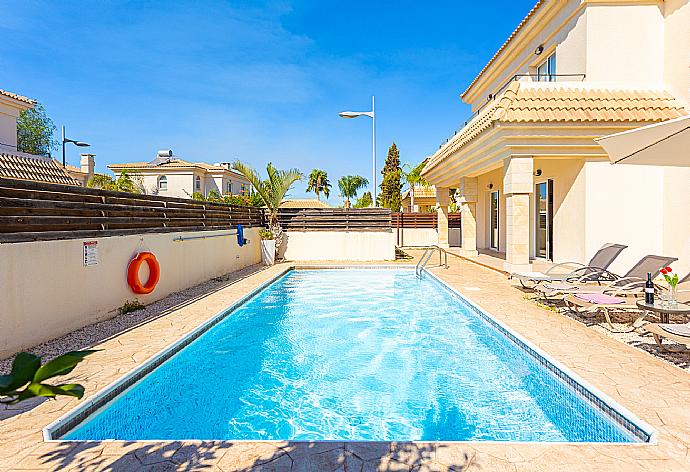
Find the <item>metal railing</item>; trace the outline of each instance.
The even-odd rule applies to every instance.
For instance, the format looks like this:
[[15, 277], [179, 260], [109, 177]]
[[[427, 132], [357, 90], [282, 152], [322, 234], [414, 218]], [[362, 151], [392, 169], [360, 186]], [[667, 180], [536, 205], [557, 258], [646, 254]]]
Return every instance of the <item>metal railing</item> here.
[[431, 258], [433, 256], [434, 252], [438, 250], [439, 256], [439, 267], [443, 267], [448, 269], [447, 254], [448, 254], [446, 250], [436, 245], [428, 246], [425, 251], [416, 265], [415, 270], [415, 274], [417, 278], [421, 278], [421, 274], [423, 269], [424, 269]]
[[437, 149], [441, 149], [446, 144], [453, 139], [454, 136], [461, 132], [464, 127], [481, 112], [486, 105], [494, 101], [496, 97], [500, 95], [512, 82], [525, 78], [530, 78], [532, 82], [538, 82], [549, 83], [565, 81], [576, 81], [583, 82], [586, 78], [586, 74], [582, 73], [572, 74], [554, 74], [542, 75], [534, 73], [526, 73], [524, 74], [515, 74], [498, 89], [495, 93], [489, 94], [485, 102], [478, 107], [464, 122], [463, 125], [458, 128], [439, 145]]

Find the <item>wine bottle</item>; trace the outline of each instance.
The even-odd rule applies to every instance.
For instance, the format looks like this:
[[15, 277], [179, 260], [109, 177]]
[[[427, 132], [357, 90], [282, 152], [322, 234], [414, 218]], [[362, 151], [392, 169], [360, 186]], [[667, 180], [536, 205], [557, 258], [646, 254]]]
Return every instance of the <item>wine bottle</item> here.
[[645, 284], [645, 303], [650, 305], [654, 305], [654, 285], [652, 281], [652, 276], [651, 272], [647, 272], [647, 280]]

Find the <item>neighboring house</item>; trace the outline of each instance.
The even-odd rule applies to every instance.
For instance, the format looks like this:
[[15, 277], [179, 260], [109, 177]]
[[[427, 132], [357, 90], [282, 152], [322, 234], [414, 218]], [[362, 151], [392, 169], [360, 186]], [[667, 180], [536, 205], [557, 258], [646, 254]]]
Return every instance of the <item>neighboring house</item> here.
[[21, 111], [35, 107], [36, 101], [29, 98], [0, 89], [0, 152], [17, 152], [17, 120]]
[[[68, 175], [78, 182], [80, 186], [87, 187], [88, 182], [95, 173], [95, 154], [81, 154], [80, 167], [73, 166], [69, 164], [65, 165], [64, 169]], [[58, 160], [52, 159], [58, 166], [62, 167], [62, 164]]]
[[448, 190], [453, 187], [462, 213], [462, 251], [473, 256], [480, 249], [496, 251], [496, 256], [505, 256], [505, 270], [529, 269], [531, 259], [586, 262], [603, 243], [618, 242], [629, 246], [611, 268], [623, 272], [644, 254], [662, 254], [681, 258], [675, 266], [683, 274], [690, 270], [690, 169], [655, 166], [611, 166], [604, 150], [595, 142], [594, 138], [686, 115], [690, 101], [690, 7], [688, 0], [603, 2], [587, 0], [540, 0], [461, 95], [462, 100], [472, 106], [474, 116], [436, 151], [421, 174], [436, 188], [439, 211], [439, 235], [446, 235]]
[[281, 202], [280, 208], [301, 208], [305, 209], [312, 208], [332, 208], [332, 206], [322, 201], [315, 199], [289, 199]]
[[436, 191], [434, 186], [426, 186], [416, 185], [414, 188], [414, 209], [412, 206], [412, 198], [409, 187], [402, 195], [402, 202], [401, 206], [403, 212], [416, 212], [425, 213], [436, 210]]
[[72, 185], [78, 185], [77, 181], [70, 176], [65, 170], [51, 159], [43, 156], [37, 156], [17, 151], [17, 119], [22, 110], [32, 108], [37, 103], [29, 98], [0, 89], [0, 177], [6, 178]]
[[195, 191], [207, 197], [210, 191], [215, 191], [222, 195], [248, 195], [251, 191], [251, 185], [245, 177], [231, 169], [231, 163], [210, 164], [187, 161], [173, 155], [172, 150], [159, 151], [156, 159], [150, 162], [137, 162], [107, 165], [114, 173], [116, 178], [125, 170], [131, 175], [140, 177], [147, 193], [183, 198], [191, 198]]

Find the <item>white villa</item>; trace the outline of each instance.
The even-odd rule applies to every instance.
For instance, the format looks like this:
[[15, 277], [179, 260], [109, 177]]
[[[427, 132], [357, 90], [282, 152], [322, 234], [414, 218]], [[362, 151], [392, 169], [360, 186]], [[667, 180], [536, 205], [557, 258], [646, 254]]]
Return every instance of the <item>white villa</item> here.
[[690, 5], [687, 0], [646, 1], [540, 0], [461, 95], [462, 100], [472, 106], [473, 117], [433, 154], [422, 174], [436, 188], [440, 242], [446, 246], [448, 189], [457, 188], [455, 195], [462, 212], [462, 253], [476, 257], [478, 250], [505, 259], [504, 268], [509, 271], [529, 269], [533, 260], [586, 262], [601, 245], [610, 241], [629, 245], [611, 269], [624, 272], [645, 254], [660, 254], [680, 258], [674, 267], [683, 275], [690, 270], [690, 167], [611, 165], [605, 151], [593, 140], [599, 137], [683, 116], [690, 112]]
[[210, 164], [187, 161], [173, 155], [172, 150], [158, 151], [157, 157], [152, 162], [136, 162], [108, 165], [117, 178], [123, 171], [127, 171], [130, 176], [140, 176], [147, 193], [183, 198], [190, 198], [196, 191], [207, 197], [210, 191], [215, 191], [222, 195], [248, 195], [251, 190], [251, 185], [245, 177], [231, 169], [231, 164], [225, 163]]

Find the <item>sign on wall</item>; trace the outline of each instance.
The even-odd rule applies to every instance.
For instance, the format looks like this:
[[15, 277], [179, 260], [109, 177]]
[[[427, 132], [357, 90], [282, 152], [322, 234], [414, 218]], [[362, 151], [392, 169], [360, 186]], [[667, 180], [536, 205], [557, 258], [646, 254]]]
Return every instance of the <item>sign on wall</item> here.
[[85, 267], [89, 266], [98, 265], [98, 241], [84, 241], [83, 244], [83, 263]]

